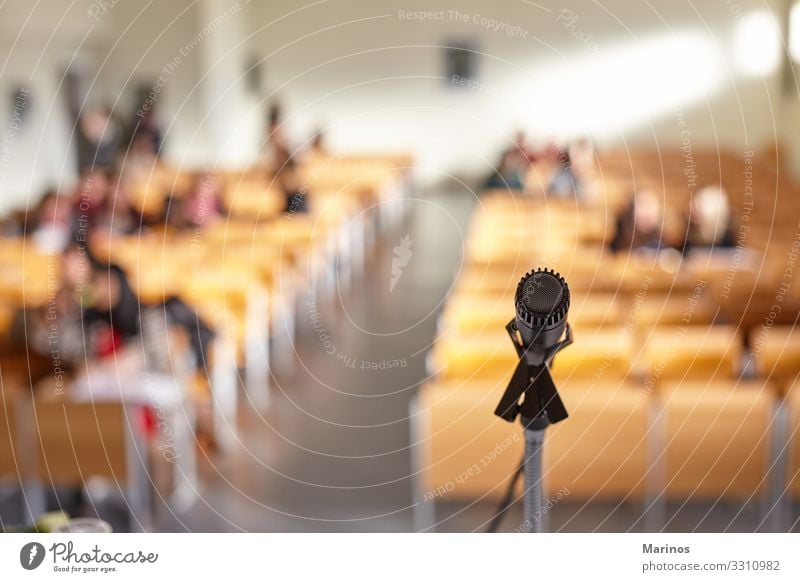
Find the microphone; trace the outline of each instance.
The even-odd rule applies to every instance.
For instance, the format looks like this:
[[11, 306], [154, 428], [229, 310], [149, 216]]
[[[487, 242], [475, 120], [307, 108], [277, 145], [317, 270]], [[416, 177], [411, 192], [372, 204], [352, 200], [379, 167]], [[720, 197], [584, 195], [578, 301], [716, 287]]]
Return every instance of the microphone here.
[[568, 285], [562, 276], [553, 270], [537, 268], [524, 276], [518, 284], [515, 295], [515, 318], [505, 326], [520, 359], [509, 384], [495, 412], [497, 416], [512, 423], [520, 413], [526, 426], [532, 423], [543, 426], [564, 420], [568, 415], [550, 374], [549, 366], [556, 353], [572, 343], [572, 334], [567, 319], [570, 302], [570, 293]]

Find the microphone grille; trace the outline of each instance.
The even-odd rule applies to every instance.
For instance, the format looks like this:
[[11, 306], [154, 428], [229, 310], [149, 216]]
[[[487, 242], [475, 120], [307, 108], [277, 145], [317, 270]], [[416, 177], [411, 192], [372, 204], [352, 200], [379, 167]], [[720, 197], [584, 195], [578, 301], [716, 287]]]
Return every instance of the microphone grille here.
[[517, 288], [516, 298], [517, 312], [524, 321], [533, 327], [548, 327], [556, 324], [565, 318], [569, 307], [569, 289], [565, 280], [555, 271], [537, 269], [523, 276]]

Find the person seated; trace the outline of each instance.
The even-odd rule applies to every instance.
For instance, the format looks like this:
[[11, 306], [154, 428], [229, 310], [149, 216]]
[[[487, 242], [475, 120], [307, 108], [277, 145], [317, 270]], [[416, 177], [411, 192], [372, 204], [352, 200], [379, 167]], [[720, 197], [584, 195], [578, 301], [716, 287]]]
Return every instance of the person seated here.
[[[145, 337], [141, 314], [149, 310], [156, 314], [155, 318], [170, 327], [182, 328], [187, 335], [195, 367], [200, 368], [208, 361], [208, 348], [214, 332], [178, 298], [170, 298], [162, 304], [144, 309], [132, 288], [124, 271], [117, 264], [100, 262], [86, 247], [76, 243], [69, 246], [61, 256], [61, 278], [55, 302], [30, 316], [29, 341], [32, 351], [50, 355], [55, 340], [61, 360], [75, 370], [76, 378], [69, 397], [80, 400], [97, 397], [134, 400], [144, 400], [140, 389], [145, 381], [144, 372], [150, 370], [153, 357], [150, 347], [159, 343], [154, 337]], [[168, 390], [164, 397], [173, 400], [176, 396], [165, 381], [161, 388]], [[164, 375], [167, 369], [157, 370]]]
[[484, 189], [523, 189], [527, 174], [534, 159], [534, 155], [527, 145], [524, 132], [518, 130], [514, 136], [512, 145], [501, 153], [500, 161], [494, 171], [484, 183]]
[[139, 110], [143, 113], [137, 116], [133, 124], [133, 128], [129, 145], [129, 152], [154, 159], [160, 155], [163, 144], [163, 137], [157, 119], [153, 106]]
[[510, 150], [506, 150], [501, 156], [500, 160], [495, 169], [483, 185], [484, 189], [496, 189], [519, 190], [523, 189], [525, 175], [521, 173], [514, 156]]
[[71, 230], [71, 208], [67, 200], [59, 199], [58, 192], [49, 189], [41, 198], [35, 208], [29, 212], [26, 222], [26, 237], [30, 237], [36, 246], [44, 252], [51, 252], [60, 253], [69, 245]]
[[175, 207], [169, 210], [169, 223], [180, 229], [193, 229], [197, 231], [204, 231], [222, 219], [225, 214], [222, 201], [221, 179], [213, 174], [204, 173], [197, 176], [187, 194], [181, 199], [172, 199], [171, 204]]
[[309, 212], [306, 194], [302, 186], [297, 165], [293, 157], [290, 156], [284, 160], [278, 169], [275, 177], [275, 181], [282, 193], [285, 201], [284, 206], [284, 217], [290, 217], [296, 214], [304, 214]]
[[557, 153], [557, 163], [555, 171], [549, 183], [547, 190], [547, 196], [551, 198], [568, 199], [578, 199], [580, 194], [580, 188], [581, 184], [574, 171], [569, 150], [565, 148], [560, 148]]
[[108, 227], [111, 219], [110, 211], [113, 205], [111, 199], [111, 181], [107, 172], [97, 169], [84, 171], [80, 177], [78, 185], [73, 195], [71, 205], [71, 239], [85, 241], [89, 235], [98, 229]]
[[661, 250], [664, 246], [663, 239], [663, 210], [660, 198], [654, 191], [647, 189], [640, 189], [634, 194], [630, 203], [617, 218], [615, 235], [610, 244], [610, 251], [615, 252], [627, 252], [639, 249]]
[[697, 249], [713, 250], [718, 249], [728, 249], [736, 246], [731, 225], [730, 208], [728, 197], [726, 192], [723, 188], [715, 186], [708, 186], [700, 190], [692, 197], [686, 218], [682, 252], [687, 253], [692, 250]]
[[594, 179], [596, 172], [596, 154], [593, 143], [587, 138], [581, 138], [571, 144], [569, 148], [569, 154], [571, 162], [571, 167], [574, 174], [578, 179], [583, 188]]
[[325, 137], [323, 129], [317, 129], [310, 141], [308, 152], [312, 157], [323, 157], [329, 154], [325, 142]]
[[96, 169], [107, 170], [113, 169], [116, 165], [122, 137], [121, 129], [108, 108], [96, 108], [87, 111], [77, 116], [76, 135], [78, 163], [80, 172], [91, 171]]

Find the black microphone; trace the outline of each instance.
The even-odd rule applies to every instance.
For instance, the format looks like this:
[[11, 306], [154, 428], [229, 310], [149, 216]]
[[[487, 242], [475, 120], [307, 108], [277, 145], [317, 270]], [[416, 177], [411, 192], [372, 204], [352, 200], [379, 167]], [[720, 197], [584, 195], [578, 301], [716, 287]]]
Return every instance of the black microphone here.
[[567, 319], [570, 302], [570, 292], [567, 283], [560, 274], [552, 270], [537, 269], [528, 273], [520, 280], [515, 293], [515, 304], [516, 316], [506, 327], [520, 358], [511, 380], [494, 414], [512, 423], [520, 413], [525, 423], [551, 424], [565, 419], [568, 415], [550, 374], [549, 365], [556, 353], [572, 343], [572, 334]]

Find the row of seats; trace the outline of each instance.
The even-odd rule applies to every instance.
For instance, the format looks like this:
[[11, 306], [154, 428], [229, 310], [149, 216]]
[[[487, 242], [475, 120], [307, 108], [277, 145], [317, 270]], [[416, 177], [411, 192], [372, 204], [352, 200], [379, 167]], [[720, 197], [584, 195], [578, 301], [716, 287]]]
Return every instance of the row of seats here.
[[[748, 500], [766, 494], [773, 483], [800, 499], [800, 437], [800, 383], [790, 391], [784, 403], [770, 386], [760, 381], [685, 381], [664, 383], [655, 393], [623, 380], [567, 379], [558, 386], [571, 417], [547, 430], [544, 455], [544, 484], [548, 495], [566, 489], [573, 501], [653, 499], [660, 496], [668, 500], [716, 501], [723, 499]], [[505, 382], [475, 379], [431, 382], [423, 387], [410, 410], [418, 428], [414, 441], [425, 450], [421, 458], [423, 488], [429, 496], [463, 500], [499, 499], [521, 458], [523, 446], [521, 426], [493, 418], [493, 411], [505, 387]], [[789, 465], [775, 463], [776, 448], [789, 447]], [[778, 412], [783, 403], [785, 415]]]
[[[258, 212], [256, 198], [271, 200], [265, 181], [249, 192], [225, 191], [232, 215], [201, 230], [180, 231], [167, 227], [128, 237], [89, 237], [94, 255], [121, 265], [146, 309], [176, 295], [195, 308], [217, 333], [205, 371], [192, 377], [174, 377], [181, 402], [168, 410], [159, 408], [159, 401], [79, 403], [52, 397], [54, 390], [31, 396], [29, 389], [32, 361], [30, 353], [0, 355], [0, 421], [0, 479], [22, 486], [31, 519], [36, 519], [43, 508], [30, 506], [30, 499], [40, 500], [42, 492], [54, 486], [81, 488], [94, 475], [111, 479], [120, 490], [128, 490], [133, 522], [147, 529], [153, 492], [169, 501], [197, 494], [196, 421], [201, 410], [195, 398], [201, 395], [203, 409], [212, 407], [216, 443], [222, 451], [238, 442], [238, 401], [242, 387], [248, 392], [248, 402], [255, 406], [267, 405], [269, 353], [280, 349], [281, 362], [291, 362], [297, 296], [309, 293], [319, 300], [356, 276], [376, 230], [388, 225], [368, 209], [373, 203], [393, 207], [396, 198], [402, 196], [407, 165], [392, 166], [393, 162], [376, 158], [370, 163], [383, 171], [354, 193], [343, 186], [338, 192], [330, 179], [323, 192], [309, 179], [309, 213], [286, 216]], [[9, 330], [15, 309], [49, 306], [60, 278], [58, 257], [41, 251], [31, 241], [3, 240], [0, 244], [0, 272], [6, 280], [0, 294], [0, 332]], [[140, 204], [157, 206], [149, 199], [166, 196], [171, 184], [188, 180], [182, 173], [166, 168], [153, 174], [152, 183], [141, 192]], [[167, 349], [172, 366], [189, 351], [186, 344], [183, 351]], [[351, 165], [346, 156], [333, 160], [327, 168]], [[45, 358], [44, 367], [52, 374], [52, 362]], [[226, 176], [227, 183], [235, 184], [235, 176]]]
[[[186, 461], [187, 450], [148, 442], [143, 425], [144, 409], [119, 403], [104, 402], [86, 403], [51, 402], [23, 399], [1, 399], [0, 406], [0, 481], [7, 480], [19, 486], [23, 495], [23, 505], [31, 520], [35, 521], [44, 510], [46, 493], [59, 487], [82, 489], [91, 477], [102, 477], [112, 481], [115, 488], [123, 493], [133, 529], [140, 530], [151, 527], [155, 518], [152, 503], [155, 491], [164, 500], [176, 492], [170, 489], [184, 477], [185, 465], [174, 460]], [[177, 431], [171, 434], [173, 439], [178, 435]]]
[[[753, 330], [747, 339], [734, 326], [706, 325], [683, 326], [674, 321], [673, 325], [647, 325], [637, 329], [615, 326], [587, 327], [578, 322], [574, 327], [575, 343], [556, 358], [552, 367], [553, 376], [559, 379], [580, 378], [640, 378], [652, 385], [667, 379], [692, 379], [735, 378], [743, 375], [770, 378], [781, 390], [796, 379], [800, 368], [800, 337], [792, 327], [784, 326]], [[518, 358], [503, 327], [509, 318], [508, 310], [501, 312], [498, 306], [496, 320], [465, 330], [460, 317], [456, 323], [444, 323], [428, 360], [430, 374], [445, 378], [509, 378]], [[482, 320], [486, 312], [462, 311]], [[475, 324], [475, 318], [466, 317], [466, 326]], [[601, 318], [604, 312], [600, 309], [594, 313]], [[745, 351], [745, 340], [752, 348]]]
[[[429, 382], [422, 387], [411, 409], [421, 504], [441, 497], [469, 501], [500, 498], [520, 461], [523, 445], [521, 426], [496, 419], [493, 412], [519, 359], [503, 327], [514, 317], [513, 298], [521, 277], [534, 266], [552, 267], [566, 277], [572, 293], [569, 317], [576, 342], [556, 356], [551, 369], [571, 418], [548, 429], [545, 447], [544, 485], [549, 496], [568, 494], [574, 502], [637, 500], [651, 507], [655, 501], [753, 501], [800, 495], [800, 341], [794, 332], [795, 316], [800, 305], [800, 275], [789, 273], [790, 285], [776, 299], [779, 283], [786, 282], [787, 250], [773, 242], [790, 240], [797, 227], [784, 215], [767, 221], [765, 203], [749, 214], [751, 229], [744, 248], [685, 256], [676, 251], [612, 255], [606, 248], [615, 228], [615, 216], [627, 203], [634, 184], [663, 185], [668, 211], [684, 213], [688, 197], [669, 195], [671, 188], [687, 190], [681, 155], [605, 151], [598, 158], [593, 189], [600, 195], [584, 203], [533, 198], [518, 192], [487, 192], [476, 205], [465, 242], [464, 258], [439, 322], [437, 336], [428, 357]], [[742, 157], [726, 153], [697, 151], [698, 169], [709, 176], [700, 186], [719, 183], [730, 191], [733, 210], [741, 212], [748, 198], [741, 185]], [[775, 175], [769, 171], [770, 157], [751, 160], [765, 188]], [[785, 184], [775, 203], [793, 209]]]

